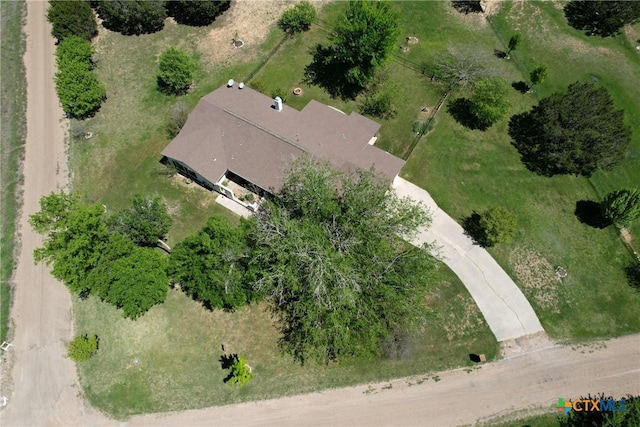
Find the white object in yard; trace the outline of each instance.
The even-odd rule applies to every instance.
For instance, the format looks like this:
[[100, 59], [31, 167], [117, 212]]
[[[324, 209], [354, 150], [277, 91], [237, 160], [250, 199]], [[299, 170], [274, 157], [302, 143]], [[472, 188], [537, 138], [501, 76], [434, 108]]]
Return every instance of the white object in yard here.
[[7, 397], [3, 396], [1, 397], [0, 398], [0, 406], [4, 407], [5, 406], [7, 405], [8, 401]]
[[274, 102], [274, 107], [278, 112], [282, 111], [282, 99], [278, 96], [276, 96]]
[[244, 84], [243, 82], [240, 82], [238, 86], [239, 89], [243, 89], [245, 85]]
[[11, 346], [12, 348], [12, 344], [5, 341], [0, 345], [0, 349], [2, 349], [4, 351], [8, 351]]
[[233, 87], [234, 84], [234, 80], [233, 79], [229, 79], [227, 85], [229, 87]]

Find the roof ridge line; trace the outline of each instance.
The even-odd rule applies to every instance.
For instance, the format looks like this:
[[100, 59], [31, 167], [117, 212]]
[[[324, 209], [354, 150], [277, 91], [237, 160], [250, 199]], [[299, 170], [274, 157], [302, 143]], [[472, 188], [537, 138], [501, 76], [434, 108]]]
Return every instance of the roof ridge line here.
[[272, 131], [248, 119], [225, 108], [223, 108], [223, 111], [261, 130], [282, 141], [303, 151], [304, 152], [308, 152], [308, 150], [284, 137], [279, 135]]

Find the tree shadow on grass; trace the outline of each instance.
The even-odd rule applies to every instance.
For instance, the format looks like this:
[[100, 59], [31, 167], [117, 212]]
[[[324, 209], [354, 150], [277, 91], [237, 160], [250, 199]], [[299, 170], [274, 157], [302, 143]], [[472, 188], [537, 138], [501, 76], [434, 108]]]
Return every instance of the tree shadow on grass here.
[[[238, 354], [234, 353], [235, 354], [228, 354], [230, 355], [225, 354], [221, 355], [219, 361], [223, 370], [227, 370], [231, 368], [231, 367], [239, 358]], [[228, 376], [223, 379], [223, 382], [226, 383], [231, 379], [233, 375], [230, 373]]]
[[602, 229], [608, 227], [612, 223], [603, 214], [599, 203], [589, 200], [581, 200], [576, 202], [576, 207], [574, 213], [580, 222], [595, 228]]
[[523, 81], [519, 81], [517, 82], [512, 82], [512, 88], [523, 94], [527, 93], [529, 90], [530, 89], [528, 85]]
[[485, 131], [489, 126], [488, 124], [478, 119], [472, 112], [473, 102], [466, 98], [458, 98], [448, 104], [447, 109], [448, 113], [451, 114], [454, 119], [463, 126], [469, 128], [467, 129]]
[[473, 13], [482, 13], [483, 9], [479, 0], [453, 0], [452, 3], [453, 6], [458, 12], [466, 14]]
[[478, 212], [474, 211], [471, 215], [462, 219], [462, 225], [464, 229], [466, 235], [470, 237], [474, 242], [476, 244], [483, 247], [487, 247], [491, 246], [491, 245], [486, 236], [485, 230], [483, 228], [481, 224], [482, 216]]
[[640, 261], [628, 265], [625, 269], [625, 273], [627, 277], [629, 284], [638, 291], [640, 291]]
[[499, 58], [500, 59], [504, 59], [507, 57], [507, 53], [501, 50], [495, 49], [494, 49], [493, 53], [495, 57]]
[[356, 98], [358, 94], [364, 90], [364, 88], [348, 81], [345, 77], [349, 70], [349, 66], [336, 60], [331, 46], [326, 47], [321, 45], [317, 45], [310, 50], [313, 57], [313, 62], [305, 67], [305, 83], [315, 85], [320, 87], [327, 91], [333, 98], [338, 97], [344, 100], [352, 100]]

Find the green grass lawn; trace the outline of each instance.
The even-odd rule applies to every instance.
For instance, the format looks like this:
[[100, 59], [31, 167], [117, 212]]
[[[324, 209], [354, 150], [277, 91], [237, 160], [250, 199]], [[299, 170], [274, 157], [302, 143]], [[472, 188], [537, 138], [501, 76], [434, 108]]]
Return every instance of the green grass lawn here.
[[0, 120], [1, 143], [0, 180], [2, 186], [0, 199], [0, 343], [7, 338], [9, 309], [11, 300], [11, 289], [9, 281], [13, 272], [16, 223], [17, 214], [19, 207], [16, 189], [22, 178], [19, 172], [19, 164], [24, 154], [26, 91], [26, 85], [22, 57], [25, 47], [25, 41], [22, 32], [22, 25], [26, 7], [23, 1], [0, 2], [0, 35], [2, 47], [0, 55], [0, 69], [1, 81], [0, 102], [2, 109]]
[[[415, 376], [410, 382], [430, 381], [429, 373], [453, 367], [471, 366], [468, 353], [485, 353], [490, 360], [496, 357], [497, 344], [477, 307], [464, 287], [447, 267], [440, 265], [436, 279], [437, 284], [425, 300], [429, 311], [426, 329], [410, 343], [407, 356], [402, 360], [354, 361], [326, 366], [311, 364], [300, 366], [277, 350], [278, 335], [265, 303], [244, 308], [232, 313], [207, 310], [178, 291], [170, 291], [167, 302], [153, 308], [137, 321], [126, 320], [118, 310], [93, 298], [75, 301], [76, 334], [97, 334], [100, 338], [98, 354], [91, 359], [78, 365], [85, 397], [97, 408], [119, 419], [141, 413], [199, 408], [242, 401], [264, 399], [362, 383], [383, 381], [404, 376]], [[228, 372], [221, 369], [219, 358], [224, 354], [237, 353], [246, 357], [254, 372], [254, 378], [243, 388], [233, 388], [223, 382]], [[137, 365], [133, 363], [135, 357], [141, 362]]]
[[[550, 69], [549, 80], [536, 90], [537, 94], [522, 95], [515, 91], [510, 95], [513, 113], [525, 111], [542, 96], [564, 88], [572, 81], [596, 75], [609, 90], [619, 106], [625, 108], [629, 124], [633, 126], [634, 139], [626, 161], [611, 172], [599, 172], [590, 179], [569, 176], [541, 177], [525, 169], [506, 132], [508, 119], [504, 119], [485, 132], [467, 130], [456, 123], [443, 107], [438, 116], [436, 128], [419, 143], [403, 172], [405, 177], [427, 189], [444, 210], [457, 219], [493, 206], [502, 205], [513, 211], [519, 219], [518, 232], [513, 242], [489, 251], [516, 281], [530, 301], [548, 333], [555, 338], [563, 340], [582, 340], [614, 336], [640, 331], [640, 294], [628, 285], [623, 269], [633, 259], [613, 227], [601, 230], [581, 224], [573, 214], [578, 200], [597, 200], [604, 191], [640, 184], [640, 159], [637, 155], [640, 141], [637, 100], [640, 96], [636, 75], [640, 69], [637, 57], [629, 58], [629, 44], [616, 39], [588, 38], [569, 28], [552, 3], [524, 2], [506, 3], [493, 19], [504, 41], [517, 31], [522, 35], [523, 43], [514, 54], [514, 61], [501, 61], [504, 75], [511, 81], [524, 80], [524, 75], [537, 64], [545, 63]], [[555, 266], [563, 266], [570, 274], [561, 281], [554, 274]], [[640, 236], [637, 223], [631, 230], [635, 239]], [[491, 27], [478, 30], [478, 40], [484, 39], [480, 32], [491, 32]], [[447, 6], [440, 3], [429, 3], [430, 7], [438, 8]]]

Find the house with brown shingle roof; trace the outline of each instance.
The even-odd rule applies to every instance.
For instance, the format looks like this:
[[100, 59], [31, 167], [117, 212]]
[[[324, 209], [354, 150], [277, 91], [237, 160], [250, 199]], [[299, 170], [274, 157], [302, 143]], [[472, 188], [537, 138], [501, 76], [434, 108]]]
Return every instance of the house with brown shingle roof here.
[[373, 145], [381, 125], [356, 113], [346, 114], [334, 108], [312, 100], [300, 111], [286, 105], [241, 84], [237, 85], [230, 80], [228, 84], [203, 97], [198, 104], [179, 133], [162, 152], [165, 161], [174, 166], [184, 175], [208, 189], [217, 191], [250, 208], [248, 204], [240, 200], [234, 189], [238, 185], [251, 188], [253, 192], [274, 194], [280, 190], [286, 169], [292, 160], [307, 153], [321, 160], [329, 162], [335, 169], [346, 172], [374, 167], [378, 174], [392, 182], [405, 162]]

